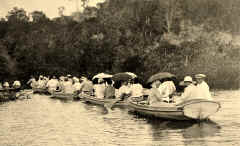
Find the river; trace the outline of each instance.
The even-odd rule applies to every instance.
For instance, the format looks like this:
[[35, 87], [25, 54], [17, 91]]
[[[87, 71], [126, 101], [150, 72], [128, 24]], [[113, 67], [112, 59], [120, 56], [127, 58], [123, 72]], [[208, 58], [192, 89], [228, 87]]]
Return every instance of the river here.
[[49, 98], [48, 96], [34, 94], [31, 99], [20, 100], [0, 104], [0, 146], [80, 146], [84, 145], [89, 146], [95, 145], [100, 146], [127, 146], [201, 146], [240, 146], [240, 91], [217, 91], [214, 96], [215, 100], [220, 102], [222, 107], [219, 112], [212, 116], [210, 121], [201, 123], [168, 121], [152, 120], [137, 116], [128, 112], [128, 108], [119, 108], [109, 111], [102, 107], [86, 104], [79, 101], [63, 101]]

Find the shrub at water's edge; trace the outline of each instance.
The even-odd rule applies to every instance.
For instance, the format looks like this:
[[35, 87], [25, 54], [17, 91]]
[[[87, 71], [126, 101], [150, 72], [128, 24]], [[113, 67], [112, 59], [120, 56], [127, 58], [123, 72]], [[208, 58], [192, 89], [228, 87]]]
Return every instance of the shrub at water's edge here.
[[[176, 1], [172, 0], [154, 0], [150, 1], [124, 0], [111, 0], [104, 3], [100, 4], [98, 9], [91, 7], [86, 7], [83, 12], [77, 12], [70, 16], [61, 15], [60, 17], [50, 20], [43, 12], [37, 11], [32, 12], [32, 22], [24, 9], [16, 8], [10, 11], [6, 19], [0, 20], [0, 81], [20, 79], [24, 82], [29, 79], [30, 75], [62, 75], [71, 74], [77, 76], [84, 75], [91, 77], [100, 72], [115, 73], [125, 71], [133, 72], [139, 75], [143, 80], [147, 80], [149, 76], [160, 71], [167, 71], [176, 74], [180, 81], [186, 75], [193, 75], [197, 73], [203, 73], [207, 75], [207, 81], [212, 89], [236, 89], [240, 87], [240, 48], [238, 43], [240, 39], [237, 25], [239, 16], [234, 14], [239, 12], [239, 9], [231, 8], [235, 13], [226, 13], [229, 9], [223, 0], [218, 1], [214, 0], [199, 1], [181, 0]], [[234, 20], [235, 24], [229, 23]], [[237, 1], [234, 5], [238, 5]]]

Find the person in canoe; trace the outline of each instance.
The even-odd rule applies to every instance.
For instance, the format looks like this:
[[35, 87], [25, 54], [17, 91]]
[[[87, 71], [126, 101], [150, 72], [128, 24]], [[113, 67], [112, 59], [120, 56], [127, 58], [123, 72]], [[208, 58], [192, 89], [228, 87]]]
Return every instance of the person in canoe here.
[[147, 103], [152, 106], [156, 106], [160, 103], [158, 102], [163, 102], [162, 97], [158, 89], [161, 83], [160, 80], [156, 80], [152, 82], [150, 86], [151, 86], [151, 88], [149, 92], [148, 98], [147, 99]]
[[98, 84], [95, 84], [94, 87], [94, 93], [96, 97], [96, 98], [103, 99], [104, 99], [104, 93], [106, 89], [106, 85], [104, 80], [100, 78], [98, 80]]
[[118, 90], [117, 94], [117, 98], [120, 98], [118, 99], [124, 100], [131, 96], [132, 92], [130, 86], [129, 85], [129, 81], [127, 81], [123, 80], [125, 81], [121, 81], [121, 86]]
[[184, 91], [180, 97], [174, 97], [175, 103], [177, 104], [182, 103], [188, 100], [195, 99], [199, 97], [198, 94], [198, 92], [196, 92], [197, 88], [194, 84], [194, 81], [193, 81], [191, 76], [185, 76], [183, 81], [181, 82], [180, 83], [181, 86], [185, 86]]
[[131, 93], [131, 97], [142, 98], [143, 94], [143, 87], [139, 82], [138, 78], [135, 78], [131, 80], [131, 83], [130, 88], [132, 95]]
[[114, 99], [115, 97], [115, 90], [116, 90], [113, 86], [113, 82], [114, 81], [110, 80], [105, 81], [107, 82], [106, 88], [104, 94], [104, 98], [109, 99]]
[[44, 78], [41, 74], [39, 77], [38, 84], [38, 88], [45, 88], [45, 84], [46, 86], [44, 79]]
[[196, 74], [195, 77], [197, 84], [196, 83], [197, 91], [199, 96], [205, 99], [212, 100], [211, 94], [209, 88], [208, 84], [203, 80], [206, 78], [206, 75], [202, 74]]
[[12, 88], [16, 88], [16, 89], [21, 87], [21, 82], [18, 80], [16, 80], [14, 81], [12, 86], [14, 87]]
[[79, 79], [77, 77], [73, 77], [72, 80], [73, 80], [73, 84], [74, 92], [75, 94], [79, 94], [80, 93], [81, 85]]
[[3, 89], [3, 86], [1, 82], [0, 83], [0, 89]]
[[80, 93], [89, 94], [87, 95], [92, 95], [93, 93], [93, 89], [94, 91], [93, 87], [93, 83], [85, 77], [81, 77], [81, 79], [80, 79], [82, 83], [81, 84]]
[[171, 102], [171, 98], [173, 94], [176, 90], [176, 88], [174, 82], [170, 80], [167, 78], [163, 80], [158, 89], [164, 102], [168, 102], [167, 103]]
[[32, 88], [37, 88], [38, 84], [38, 83], [34, 77], [35, 76], [31, 76], [30, 80], [27, 82], [28, 85], [29, 83]]
[[48, 81], [46, 86], [48, 89], [49, 93], [52, 93], [56, 91], [59, 86], [59, 83], [55, 76], [53, 76], [53, 78]]
[[3, 85], [4, 88], [10, 88], [10, 86], [8, 82], [6, 80]]
[[63, 93], [69, 94], [73, 94], [74, 91], [73, 86], [71, 81], [68, 80], [70, 79], [66, 77], [64, 80], [63, 84], [62, 85]]

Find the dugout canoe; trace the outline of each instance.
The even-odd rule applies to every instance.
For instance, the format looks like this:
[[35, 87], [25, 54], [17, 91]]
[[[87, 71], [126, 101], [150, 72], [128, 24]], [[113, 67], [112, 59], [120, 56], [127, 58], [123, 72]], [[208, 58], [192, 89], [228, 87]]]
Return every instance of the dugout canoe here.
[[141, 104], [137, 102], [130, 100], [128, 104], [129, 104], [130, 110], [142, 115], [149, 117], [154, 117], [163, 119], [174, 120], [195, 120], [202, 121], [207, 119], [212, 115], [218, 111], [221, 105], [217, 102], [206, 100], [201, 99], [201, 100], [196, 99], [194, 100], [190, 100], [185, 102], [178, 105], [175, 105], [171, 103], [167, 103], [159, 104], [159, 106], [158, 107], [152, 106], [145, 104]]
[[124, 106], [128, 105], [126, 101], [116, 101], [119, 99], [101, 99], [97, 98], [93, 95], [83, 94], [83, 93], [79, 95], [84, 102], [93, 104], [98, 105], [105, 106], [107, 105], [108, 107], [108, 105], [112, 107], [113, 106]]
[[45, 88], [32, 88], [34, 94], [49, 94], [48, 90]]
[[51, 98], [53, 98], [65, 100], [73, 100], [78, 96], [76, 94], [68, 93], [57, 92], [53, 92], [51, 95]]

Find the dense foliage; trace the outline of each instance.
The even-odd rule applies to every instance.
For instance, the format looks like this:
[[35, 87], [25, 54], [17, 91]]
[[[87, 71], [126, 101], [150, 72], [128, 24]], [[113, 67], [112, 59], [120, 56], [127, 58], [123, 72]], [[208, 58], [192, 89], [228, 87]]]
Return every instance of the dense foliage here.
[[98, 4], [98, 8], [85, 6], [84, 12], [76, 12], [69, 16], [62, 15], [51, 20], [41, 11], [37, 11], [31, 12], [31, 18], [25, 10], [17, 7], [13, 8], [5, 18], [0, 20], [0, 76], [1, 80], [11, 80], [17, 77], [23, 80], [28, 79], [30, 75], [37, 75], [41, 74], [50, 75], [64, 75], [69, 73], [77, 76], [84, 75], [91, 77], [95, 74], [101, 72], [115, 73], [125, 71], [129, 71], [135, 73], [145, 80], [152, 74], [162, 71], [167, 71], [176, 74], [180, 80], [186, 75], [193, 75], [196, 73], [203, 73], [208, 76], [207, 80], [211, 87], [216, 88], [239, 88], [240, 84], [240, 57], [239, 45], [235, 42], [240, 41], [239, 32], [240, 16], [238, 16], [240, 3], [233, 0], [151, 0], [106, 0], [104, 3]]

